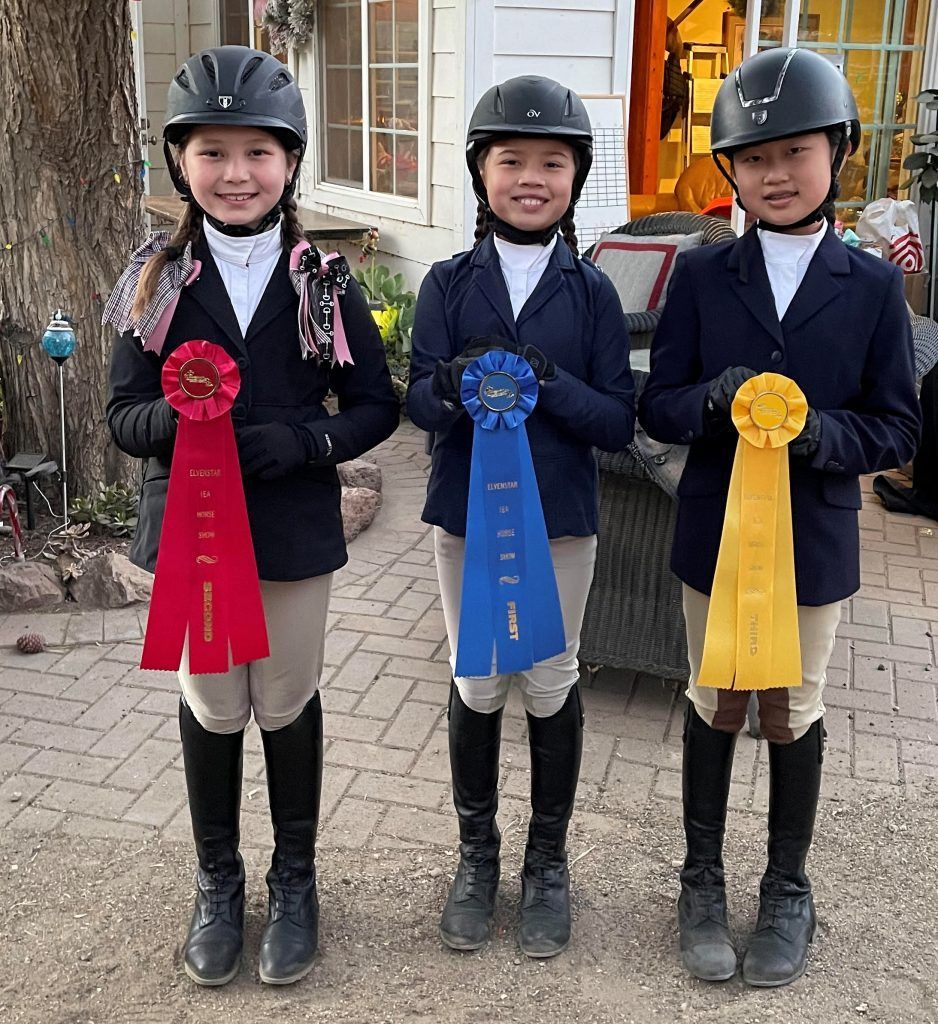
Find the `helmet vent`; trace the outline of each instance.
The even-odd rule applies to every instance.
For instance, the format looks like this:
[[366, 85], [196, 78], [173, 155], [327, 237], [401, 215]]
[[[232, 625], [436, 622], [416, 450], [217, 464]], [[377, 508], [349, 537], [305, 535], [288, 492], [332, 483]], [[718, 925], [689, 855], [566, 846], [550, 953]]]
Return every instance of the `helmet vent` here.
[[263, 63], [263, 58], [259, 57], [253, 57], [246, 65], [241, 77], [241, 85], [245, 84], [254, 72], [259, 64]]
[[201, 62], [209, 79], [214, 83], [217, 79], [217, 74], [215, 62], [209, 54], [203, 54], [201, 58]]
[[291, 84], [291, 78], [284, 72], [279, 72], [269, 81], [269, 91], [273, 92], [281, 89]]
[[188, 74], [185, 67], [181, 68], [176, 76], [176, 81], [183, 89], [190, 90], [190, 82]]

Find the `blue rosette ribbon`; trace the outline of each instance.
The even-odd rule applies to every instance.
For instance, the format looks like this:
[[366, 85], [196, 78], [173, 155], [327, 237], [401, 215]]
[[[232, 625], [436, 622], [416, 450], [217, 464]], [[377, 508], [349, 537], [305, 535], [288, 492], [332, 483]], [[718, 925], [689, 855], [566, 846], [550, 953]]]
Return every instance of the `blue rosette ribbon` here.
[[536, 405], [539, 384], [530, 366], [522, 357], [503, 351], [491, 351], [474, 360], [463, 373], [460, 397], [474, 424], [460, 620], [455, 669], [455, 676], [487, 676], [501, 674], [527, 670], [540, 661], [564, 652], [566, 645], [562, 614], [539, 493], [524, 422]]

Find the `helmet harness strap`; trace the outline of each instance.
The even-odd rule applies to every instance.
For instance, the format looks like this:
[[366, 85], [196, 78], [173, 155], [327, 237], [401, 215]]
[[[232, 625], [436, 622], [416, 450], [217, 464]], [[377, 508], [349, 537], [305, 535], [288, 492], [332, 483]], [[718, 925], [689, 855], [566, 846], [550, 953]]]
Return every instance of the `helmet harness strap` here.
[[204, 210], [195, 198], [188, 183], [183, 176], [170, 143], [164, 139], [163, 148], [166, 166], [172, 182], [182, 201], [190, 204], [207, 219], [212, 226], [222, 233], [232, 237], [250, 237], [267, 231], [279, 221], [285, 204], [292, 199], [298, 179], [302, 158], [298, 159], [290, 180], [285, 186], [281, 196], [275, 204], [261, 219], [257, 226], [237, 225], [222, 222]]
[[[835, 201], [839, 194], [839, 173], [850, 143], [851, 126], [848, 121], [838, 126], [839, 138], [831, 166], [831, 180], [827, 195], [822, 203], [814, 210], [797, 221], [788, 224], [780, 225], [759, 219], [756, 223], [758, 229], [783, 233], [815, 223], [821, 222], [824, 218], [824, 207]], [[724, 152], [713, 152], [712, 157], [718, 169], [731, 186], [735, 195], [737, 205], [744, 211], [748, 211], [741, 199], [738, 186], [728, 167], [723, 166], [722, 158], [728, 155]]]

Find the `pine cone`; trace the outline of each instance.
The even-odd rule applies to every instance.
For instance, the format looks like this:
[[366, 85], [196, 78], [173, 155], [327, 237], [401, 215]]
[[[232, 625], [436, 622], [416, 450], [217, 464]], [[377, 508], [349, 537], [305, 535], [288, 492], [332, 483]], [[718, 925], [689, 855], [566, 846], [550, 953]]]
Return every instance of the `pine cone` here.
[[20, 653], [29, 654], [41, 653], [45, 648], [45, 639], [42, 634], [36, 633], [26, 633], [17, 638], [16, 645]]

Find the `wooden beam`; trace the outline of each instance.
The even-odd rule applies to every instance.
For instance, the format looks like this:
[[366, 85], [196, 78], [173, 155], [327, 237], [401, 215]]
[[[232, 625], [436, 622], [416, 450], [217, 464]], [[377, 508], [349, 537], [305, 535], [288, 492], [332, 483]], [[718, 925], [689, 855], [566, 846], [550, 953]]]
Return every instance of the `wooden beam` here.
[[658, 161], [667, 20], [667, 0], [643, 0], [636, 5], [634, 27], [629, 132], [629, 171], [630, 191], [639, 194], [652, 194], [658, 191]]

